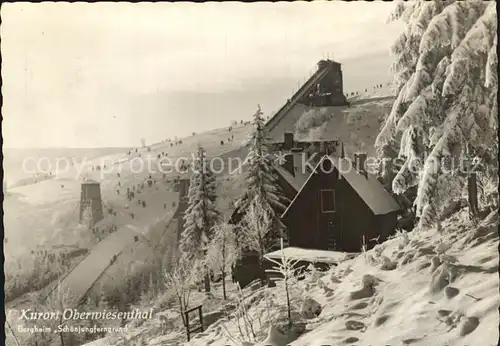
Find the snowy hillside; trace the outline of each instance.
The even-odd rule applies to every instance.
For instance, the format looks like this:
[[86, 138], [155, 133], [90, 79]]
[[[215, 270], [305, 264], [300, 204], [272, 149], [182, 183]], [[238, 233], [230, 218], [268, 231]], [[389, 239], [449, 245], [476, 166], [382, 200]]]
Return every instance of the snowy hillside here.
[[[142, 237], [150, 237], [147, 233], [159, 228], [162, 230], [171, 218], [178, 202], [178, 194], [174, 190], [173, 179], [180, 174], [175, 170], [179, 162], [190, 160], [198, 145], [203, 145], [210, 156], [223, 156], [241, 147], [241, 143], [246, 140], [250, 131], [250, 126], [237, 125], [229, 132], [227, 128], [209, 131], [182, 139], [182, 144], [174, 145], [167, 142], [152, 145], [150, 149], [144, 148], [117, 153], [104, 151], [104, 156], [94, 157], [95, 152], [91, 152], [89, 157], [81, 157], [72, 165], [58, 171], [53, 169], [53, 178], [33, 184], [9, 188], [4, 201], [4, 216], [5, 236], [4, 247], [6, 256], [5, 267], [8, 295], [9, 300], [18, 297], [31, 289], [40, 289], [71, 268], [77, 265], [84, 257], [72, 257], [63, 264], [50, 262], [45, 254], [55, 252], [64, 256], [76, 250], [86, 251], [91, 249], [108, 234], [110, 229], [131, 226], [143, 233]], [[96, 236], [79, 224], [79, 205], [82, 178], [90, 178], [101, 182], [104, 218], [95, 226], [101, 230]], [[128, 262], [124, 259], [117, 262], [112, 268], [111, 272], [121, 272], [129, 267]], [[124, 254], [134, 251], [133, 260], [138, 261], [145, 258], [141, 251], [151, 256], [150, 250], [132, 250], [133, 247]], [[135, 189], [135, 199], [128, 201], [127, 196], [127, 189]], [[221, 207], [228, 209], [230, 204], [221, 197]], [[94, 280], [96, 273], [89, 273], [89, 281]], [[146, 182], [149, 176], [153, 182], [150, 187]], [[219, 177], [222, 186], [226, 181], [223, 177]], [[15, 306], [18, 302], [12, 301], [8, 306]], [[162, 162], [166, 162], [168, 166], [162, 166]], [[44, 161], [44, 156], [37, 158]]]
[[[5, 136], [11, 146], [82, 146], [140, 144], [133, 147], [26, 149], [4, 149], [4, 217], [6, 344], [20, 346], [405, 346], [494, 346], [500, 340], [499, 289], [498, 101], [497, 9], [494, 2], [413, 0], [383, 5], [332, 1], [335, 11], [319, 4], [258, 10], [250, 7], [224, 6], [225, 14], [210, 8], [155, 9], [141, 12], [137, 22], [126, 5], [87, 13], [82, 8], [37, 16], [35, 9], [8, 7], [10, 27], [9, 105]], [[47, 66], [51, 54], [61, 62]]]
[[364, 150], [369, 155], [375, 155], [374, 143], [385, 116], [392, 106], [393, 96], [379, 96], [371, 98], [369, 94], [367, 99], [352, 99], [350, 107], [309, 107], [299, 104], [295, 105], [292, 109], [272, 130], [270, 136], [275, 141], [283, 141], [283, 133], [288, 132], [295, 133], [296, 138], [303, 141], [338, 140], [344, 142], [347, 153], [353, 153], [358, 150]]
[[[15, 273], [21, 259], [30, 251], [36, 250], [45, 251], [54, 246], [75, 246], [89, 250], [97, 241], [78, 225], [80, 191], [81, 178], [90, 178], [100, 182], [105, 219], [96, 226], [103, 228], [132, 226], [145, 231], [152, 228], [164, 228], [169, 219], [161, 216], [174, 212], [177, 198], [171, 182], [179, 174], [173, 166], [181, 160], [189, 160], [199, 144], [203, 145], [209, 157], [220, 157], [226, 166], [231, 158], [245, 159], [248, 151], [241, 145], [246, 142], [251, 126], [236, 125], [230, 133], [227, 128], [214, 130], [183, 138], [181, 144], [177, 145], [166, 142], [154, 144], [147, 148], [132, 149], [122, 152], [104, 152], [105, 156], [82, 157], [71, 166], [53, 172], [53, 178], [33, 184], [11, 188], [4, 202], [6, 238], [5, 247], [6, 255], [6, 272]], [[347, 153], [354, 151], [358, 145], [357, 138], [363, 138], [367, 148], [371, 148], [380, 124], [380, 120], [390, 105], [391, 97], [351, 101], [357, 106], [333, 112], [330, 120], [322, 126], [322, 133], [317, 139], [339, 139], [345, 142]], [[229, 174], [226, 168], [217, 176], [219, 193], [218, 206], [224, 216], [230, 215], [234, 201], [240, 197], [244, 182], [244, 176], [240, 174]], [[297, 116], [288, 115], [275, 131], [295, 130], [297, 119], [305, 113], [299, 104], [294, 111]], [[126, 197], [127, 190], [145, 183], [150, 175], [154, 186], [144, 186], [134, 201], [129, 202]], [[126, 260], [121, 259], [108, 270], [124, 272]], [[132, 258], [136, 261], [145, 255], [135, 254]], [[172, 165], [165, 170], [164, 161]], [[140, 199], [147, 207], [137, 204]], [[37, 274], [34, 269], [28, 276]], [[25, 268], [35, 268], [25, 263]], [[76, 265], [79, 259], [75, 259], [72, 265]]]
[[[107, 346], [136, 344], [159, 345], [263, 345], [283, 346], [287, 344], [301, 346], [338, 345], [445, 345], [450, 346], [481, 345], [495, 345], [498, 339], [498, 307], [500, 303], [498, 292], [498, 214], [495, 210], [477, 226], [471, 225], [467, 218], [467, 212], [462, 210], [443, 223], [443, 234], [433, 230], [402, 233], [369, 251], [330, 269], [327, 273], [312, 272], [292, 290], [293, 319], [302, 329], [297, 335], [280, 333], [281, 328], [286, 322], [286, 305], [283, 287], [247, 288], [243, 293], [247, 313], [238, 320], [230, 309], [227, 315], [215, 312], [223, 307], [217, 290], [211, 298], [194, 297], [193, 304], [202, 303], [207, 323], [212, 325], [187, 344], [183, 329], [178, 323], [177, 310], [158, 307], [156, 317], [130, 329], [124, 336], [113, 336], [91, 343], [86, 346]], [[233, 287], [230, 296], [231, 304], [242, 306]], [[170, 326], [169, 333], [161, 333], [163, 322]], [[306, 309], [317, 305], [316, 316]], [[271, 338], [267, 338], [270, 325], [273, 330]]]
[[360, 100], [372, 99], [385, 97], [389, 97], [394, 96], [395, 92], [393, 86], [391, 82], [386, 82], [388, 83], [383, 83], [376, 86], [372, 86], [363, 90], [358, 91], [358, 95], [353, 95], [347, 92], [348, 99], [350, 102], [354, 102]]
[[[160, 185], [144, 191], [143, 198], [149, 207], [145, 209], [138, 208], [137, 219], [145, 221], [161, 215], [164, 211], [164, 202], [170, 207], [174, 199], [166, 197], [171, 189], [168, 183], [164, 184], [158, 154], [165, 152], [169, 155], [162, 158], [166, 163], [166, 157], [172, 162], [171, 173], [166, 173], [166, 178], [171, 180], [178, 175], [173, 166], [179, 158], [189, 161], [198, 144], [203, 145], [211, 157], [239, 148], [250, 132], [250, 126], [237, 126], [230, 132], [226, 129], [215, 130], [185, 138], [181, 145], [171, 147], [169, 143], [152, 145], [150, 152], [143, 148], [129, 155], [125, 152], [84, 159], [80, 163], [54, 174], [55, 178], [34, 184], [9, 189], [9, 193], [4, 202], [6, 236], [9, 240], [7, 248], [17, 248], [22, 238], [23, 248], [41, 244], [52, 239], [52, 230], [60, 228], [75, 228], [78, 222], [78, 215], [74, 213], [80, 198], [81, 180], [84, 176], [101, 182], [101, 193], [105, 205], [119, 209], [124, 214], [128, 214], [129, 203], [126, 199], [126, 188], [136, 184], [144, 183], [150, 174]], [[130, 220], [129, 221], [146, 227], [147, 223]], [[93, 170], [92, 167], [100, 166], [108, 166], [101, 170]], [[235, 135], [233, 141], [226, 141], [231, 135]], [[25, 244], [27, 234], [31, 243]], [[148, 160], [152, 169], [147, 168]], [[222, 146], [221, 141], [226, 142]]]

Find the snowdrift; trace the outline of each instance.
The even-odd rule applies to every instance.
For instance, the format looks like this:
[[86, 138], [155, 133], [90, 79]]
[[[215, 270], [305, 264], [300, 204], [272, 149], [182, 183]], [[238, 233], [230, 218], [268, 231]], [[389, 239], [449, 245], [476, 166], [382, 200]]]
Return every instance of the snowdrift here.
[[[175, 314], [175, 309], [159, 309], [157, 318], [132, 329], [125, 335], [111, 335], [105, 339], [88, 344], [94, 346], [126, 345], [132, 340], [150, 345], [205, 345], [286, 346], [355, 345], [359, 346], [380, 345], [447, 345], [451, 346], [480, 345], [496, 345], [498, 338], [498, 307], [500, 303], [498, 292], [498, 211], [494, 211], [475, 227], [467, 220], [467, 210], [462, 210], [443, 222], [443, 233], [433, 230], [402, 233], [353, 259], [348, 259], [325, 273], [313, 272], [291, 290], [294, 328], [287, 328], [285, 296], [283, 286], [261, 288], [252, 285], [243, 291], [244, 300], [235, 300], [235, 293], [231, 294], [232, 301], [248, 315], [244, 318], [231, 311], [187, 343], [181, 326], [160, 333], [160, 315]], [[252, 331], [245, 330], [243, 320], [251, 321]], [[206, 309], [214, 308], [213, 304]]]

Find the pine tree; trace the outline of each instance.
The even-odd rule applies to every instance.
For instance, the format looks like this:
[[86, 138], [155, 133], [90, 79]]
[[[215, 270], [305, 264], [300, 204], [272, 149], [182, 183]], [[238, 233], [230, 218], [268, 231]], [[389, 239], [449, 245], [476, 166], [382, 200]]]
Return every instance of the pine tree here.
[[253, 117], [253, 122], [254, 130], [251, 135], [249, 143], [250, 149], [247, 159], [248, 170], [246, 178], [247, 190], [243, 196], [236, 204], [239, 209], [243, 211], [247, 210], [252, 202], [257, 198], [261, 201], [263, 210], [267, 211], [271, 215], [272, 223], [272, 238], [277, 242], [284, 234], [285, 227], [279, 217], [280, 213], [287, 207], [283, 204], [286, 200], [277, 184], [277, 178], [272, 163], [272, 156], [270, 152], [269, 140], [266, 136], [264, 126], [265, 122], [260, 105]]
[[181, 253], [186, 257], [190, 259], [199, 259], [203, 256], [211, 237], [211, 232], [219, 217], [219, 213], [216, 208], [216, 179], [214, 174], [210, 169], [204, 148], [199, 147], [192, 164], [193, 171], [190, 180], [190, 184], [188, 194], [188, 206], [184, 216], [184, 231], [181, 237], [180, 246]]
[[[496, 111], [496, 94], [498, 82], [495, 73], [497, 64], [496, 49], [496, 13], [495, 4], [482, 1], [417, 1], [409, 3], [399, 3], [390, 20], [401, 19], [405, 24], [405, 30], [392, 48], [395, 59], [393, 67], [395, 89], [397, 96], [391, 112], [387, 117], [376, 141], [377, 151], [381, 159], [390, 147], [404, 162], [392, 181], [393, 192], [402, 193], [413, 187], [417, 187], [417, 196], [415, 203], [421, 226], [426, 227], [435, 224], [443, 206], [449, 198], [463, 190], [465, 180], [461, 162], [465, 158], [477, 157], [492, 160], [486, 148], [497, 148], [496, 121], [492, 119]], [[448, 189], [450, 185], [454, 186], [453, 190]], [[466, 155], [466, 148], [470, 149]]]

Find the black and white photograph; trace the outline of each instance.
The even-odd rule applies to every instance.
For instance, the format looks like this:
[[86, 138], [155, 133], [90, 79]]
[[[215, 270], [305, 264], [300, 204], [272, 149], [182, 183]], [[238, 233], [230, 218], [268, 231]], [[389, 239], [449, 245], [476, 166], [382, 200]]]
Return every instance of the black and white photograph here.
[[497, 1], [476, 0], [336, 1], [189, 2], [9, 2], [1, 5], [3, 226], [5, 346], [496, 346], [500, 336], [498, 109]]

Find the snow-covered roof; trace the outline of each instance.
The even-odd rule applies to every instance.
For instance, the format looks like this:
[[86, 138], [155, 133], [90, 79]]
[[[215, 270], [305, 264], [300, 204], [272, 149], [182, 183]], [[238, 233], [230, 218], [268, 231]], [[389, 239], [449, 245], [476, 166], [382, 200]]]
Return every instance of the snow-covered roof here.
[[375, 215], [384, 214], [402, 209], [393, 197], [383, 186], [380, 182], [374, 175], [367, 173], [366, 177], [355, 169], [347, 169], [347, 173], [345, 167], [351, 165], [352, 168], [352, 159], [329, 156], [327, 158], [331, 160], [334, 165], [340, 170], [342, 175], [374, 213]]
[[[276, 171], [282, 176], [284, 180], [298, 192], [305, 183], [309, 177], [309, 174], [305, 172], [299, 167], [295, 166], [295, 171], [294, 175], [287, 171], [284, 167], [277, 164], [272, 165]], [[296, 164], [298, 160], [294, 160], [294, 164]]]
[[357, 254], [353, 253], [349, 253], [333, 251], [320, 250], [306, 249], [295, 247], [288, 247], [281, 250], [277, 250], [264, 255], [265, 257], [277, 260], [281, 259], [282, 255], [286, 258], [293, 260], [309, 262], [314, 263], [322, 263], [337, 264], [347, 259], [353, 258]]
[[295, 197], [282, 215], [282, 217], [285, 216], [288, 211], [307, 184], [309, 180], [317, 170], [324, 160], [330, 160], [342, 176], [366, 204], [375, 215], [381, 215], [402, 209], [391, 195], [382, 185], [374, 175], [367, 173], [366, 176], [360, 173], [354, 168], [352, 160], [348, 158], [342, 158], [329, 155], [323, 156], [307, 179], [298, 191]]

